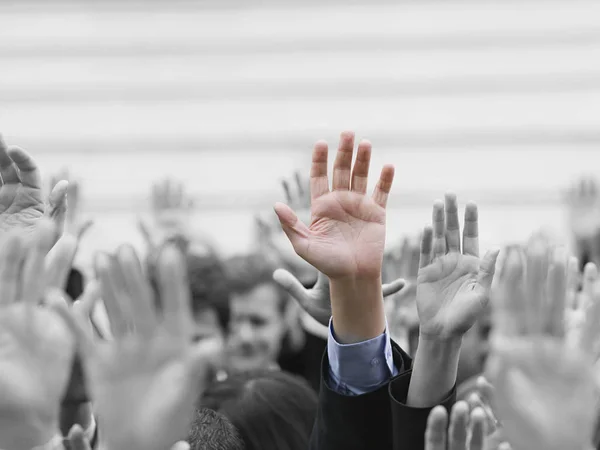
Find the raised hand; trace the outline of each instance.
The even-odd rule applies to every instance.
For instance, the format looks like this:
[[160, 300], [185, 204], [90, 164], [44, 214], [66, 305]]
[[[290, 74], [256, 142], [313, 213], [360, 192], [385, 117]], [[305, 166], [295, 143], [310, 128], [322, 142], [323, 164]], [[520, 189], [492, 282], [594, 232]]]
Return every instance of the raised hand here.
[[596, 414], [597, 389], [593, 373], [593, 358], [583, 350], [566, 345], [564, 320], [567, 286], [566, 255], [561, 251], [555, 251], [537, 238], [529, 243], [525, 254], [518, 248], [509, 249], [498, 278], [498, 284], [494, 297], [492, 346], [486, 369], [487, 377], [495, 387], [494, 405], [498, 418], [502, 421], [507, 438], [515, 448], [548, 450], [557, 449], [582, 449], [590, 447]]
[[321, 141], [315, 145], [311, 173], [311, 222], [308, 226], [299, 220], [294, 211], [286, 204], [276, 203], [275, 209], [284, 231], [290, 240], [297, 254], [330, 278], [341, 278], [349, 276], [370, 277], [380, 278], [385, 241], [385, 208], [393, 180], [394, 170], [393, 166], [388, 165], [383, 168], [379, 181], [372, 196], [366, 196], [368, 174], [371, 154], [371, 144], [363, 140], [359, 145], [355, 164], [352, 170], [354, 139], [353, 133], [342, 133], [333, 173], [332, 189], [330, 191], [327, 170], [327, 161], [328, 149], [327, 144]]
[[486, 433], [486, 423], [484, 411], [480, 408], [476, 408], [469, 412], [469, 408], [465, 401], [456, 403], [453, 407], [449, 419], [448, 414], [445, 408], [441, 406], [435, 407], [431, 412], [428, 419], [425, 440], [425, 450], [483, 450]]
[[59, 407], [67, 386], [74, 352], [73, 338], [61, 319], [48, 308], [39, 307], [46, 290], [47, 275], [44, 258], [54, 243], [55, 227], [49, 220], [45, 219], [39, 222], [32, 236], [27, 236], [27, 240], [14, 232], [4, 238], [3, 249], [0, 258], [0, 448], [28, 449], [48, 443], [59, 430]]
[[446, 194], [445, 203], [435, 202], [433, 209], [433, 228], [426, 227], [422, 237], [420, 265], [417, 283], [417, 305], [420, 322], [420, 331], [422, 336], [431, 336], [442, 339], [461, 336], [472, 327], [488, 302], [498, 251], [489, 251], [481, 261], [479, 257], [478, 230], [478, 212], [475, 204], [467, 204], [465, 211], [465, 221], [461, 246], [460, 229], [456, 197], [452, 194]]
[[45, 205], [43, 200], [41, 175], [34, 159], [26, 152], [18, 147], [8, 147], [0, 135], [0, 174], [2, 178], [2, 183], [0, 187], [0, 230], [5, 231], [16, 229], [32, 232], [40, 219], [45, 216], [50, 217], [55, 223], [58, 236], [62, 234], [67, 209], [66, 198], [68, 182], [62, 181], [56, 184], [50, 193], [48, 206]]
[[95, 409], [102, 423], [101, 439], [107, 448], [151, 449], [164, 450], [186, 436], [205, 370], [205, 355], [213, 349], [206, 349], [202, 343], [192, 344], [194, 329], [185, 266], [182, 255], [174, 247], [168, 246], [161, 252], [158, 262], [158, 277], [160, 296], [165, 301], [161, 306], [155, 303], [151, 288], [143, 275], [141, 265], [133, 249], [124, 245], [111, 261], [106, 257], [100, 258], [98, 269], [102, 295], [109, 316], [113, 341], [95, 342], [92, 338], [89, 324], [64, 310], [60, 310], [78, 337], [81, 357]]
[[394, 167], [385, 165], [372, 196], [366, 195], [371, 153], [371, 144], [365, 140], [359, 144], [355, 163], [353, 168], [354, 134], [346, 131], [341, 136], [333, 171], [332, 190], [330, 190], [327, 169], [328, 148], [326, 143], [320, 141], [314, 147], [310, 183], [311, 205], [311, 223], [306, 226], [289, 206], [278, 202], [274, 207], [284, 231], [298, 255], [330, 279], [333, 321], [337, 337], [342, 343], [357, 342], [375, 337], [383, 332], [385, 325], [381, 287], [382, 262], [385, 244], [385, 209], [394, 174]]
[[[277, 269], [273, 275], [274, 281], [291, 295], [306, 312], [322, 325], [327, 326], [332, 315], [329, 280], [325, 275], [319, 272], [317, 277], [317, 281], [311, 289], [306, 289], [298, 279], [288, 271], [284, 269]], [[405, 280], [399, 279], [382, 286], [383, 297], [387, 297], [400, 291], [405, 286]]]

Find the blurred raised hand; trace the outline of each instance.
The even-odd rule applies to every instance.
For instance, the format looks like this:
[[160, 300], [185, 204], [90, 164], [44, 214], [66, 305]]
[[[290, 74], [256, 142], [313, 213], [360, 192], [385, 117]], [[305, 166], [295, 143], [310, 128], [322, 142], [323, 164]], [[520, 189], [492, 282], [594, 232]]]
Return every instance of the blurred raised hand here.
[[48, 252], [54, 243], [56, 233], [54, 224], [49, 219], [41, 219], [32, 233], [25, 236], [14, 231], [3, 237], [3, 251], [0, 255], [0, 448], [13, 449], [29, 449], [48, 443], [59, 431], [59, 407], [67, 386], [74, 353], [73, 339], [61, 318], [48, 308], [39, 306], [46, 294], [49, 276], [45, 259]]
[[110, 342], [93, 340], [89, 322], [63, 309], [59, 310], [78, 337], [80, 352], [95, 410], [102, 422], [101, 444], [109, 448], [120, 448], [152, 450], [164, 450], [186, 437], [206, 368], [206, 356], [214, 350], [201, 343], [193, 344], [194, 328], [184, 261], [180, 252], [171, 245], [163, 249], [158, 259], [157, 271], [161, 305], [156, 304], [151, 288], [143, 274], [141, 264], [134, 250], [128, 246], [122, 246], [115, 257], [100, 256], [97, 269], [102, 296], [109, 318], [113, 338]]
[[176, 236], [183, 236], [189, 238], [191, 217], [193, 213], [193, 200], [186, 190], [184, 183], [178, 180], [171, 178], [166, 178], [153, 184], [151, 192], [151, 205], [152, 219], [150, 223], [141, 219], [138, 222], [138, 226], [148, 248], [154, 250], [167, 240]]
[[529, 243], [525, 252], [518, 248], [509, 248], [498, 278], [498, 282], [494, 297], [492, 346], [485, 373], [496, 390], [493, 403], [496, 414], [502, 422], [507, 439], [516, 449], [586, 449], [590, 447], [596, 415], [597, 389], [593, 371], [593, 357], [586, 350], [568, 345], [565, 335], [565, 306], [567, 302], [567, 259], [565, 251], [552, 249], [542, 240], [533, 238]]
[[47, 206], [44, 202], [41, 174], [36, 162], [29, 154], [19, 147], [8, 146], [0, 135], [0, 173], [2, 180], [0, 187], [0, 229], [4, 232], [17, 229], [32, 232], [40, 220], [45, 216], [50, 218], [55, 222], [56, 237], [62, 235], [66, 218], [68, 181], [61, 180], [52, 189], [49, 196]]
[[435, 407], [430, 413], [428, 418], [425, 439], [425, 450], [484, 450], [484, 445], [486, 433], [486, 421], [484, 411], [480, 408], [476, 408], [470, 411], [466, 402], [460, 401], [455, 404], [452, 409], [449, 418], [448, 413], [444, 407], [440, 406]]
[[499, 251], [495, 250], [489, 251], [480, 261], [479, 254], [478, 231], [478, 213], [476, 205], [470, 203], [466, 205], [462, 242], [461, 238], [456, 195], [446, 194], [444, 203], [437, 201], [433, 207], [433, 227], [426, 227], [422, 236], [420, 264], [417, 283], [417, 304], [421, 335], [445, 339], [462, 335], [469, 330], [483, 311], [489, 301], [490, 292], [496, 261]]
[[[329, 280], [324, 274], [318, 272], [317, 280], [314, 286], [310, 289], [305, 288], [299, 280], [291, 273], [284, 269], [279, 269], [274, 272], [273, 277], [276, 283], [290, 294], [306, 312], [322, 325], [328, 326], [332, 313]], [[394, 294], [402, 290], [405, 284], [405, 280], [399, 279], [387, 284], [382, 285], [383, 296], [386, 297]]]

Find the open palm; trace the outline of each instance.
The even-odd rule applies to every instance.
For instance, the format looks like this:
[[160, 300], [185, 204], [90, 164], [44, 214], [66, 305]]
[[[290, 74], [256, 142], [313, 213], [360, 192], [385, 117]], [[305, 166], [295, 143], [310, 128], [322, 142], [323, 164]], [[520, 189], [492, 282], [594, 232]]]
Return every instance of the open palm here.
[[[557, 250], [551, 260], [552, 250], [538, 240], [531, 240], [524, 255], [519, 248], [509, 249], [503, 266], [500, 272], [494, 301], [491, 351], [486, 366], [486, 373], [496, 390], [493, 403], [499, 418], [503, 423], [507, 438], [515, 448], [574, 449], [588, 449], [597, 417], [597, 388], [593, 370], [594, 357], [589, 348], [568, 346], [565, 334], [564, 314], [567, 288], [566, 258]], [[561, 363], [556, 365], [556, 355], [561, 355]]]
[[[103, 348], [89, 365], [90, 383], [94, 398], [95, 408], [101, 416], [103, 426], [112, 431], [109, 436], [118, 436], [118, 440], [107, 444], [129, 444], [127, 448], [167, 448], [173, 444], [171, 437], [173, 433], [185, 436], [195, 402], [190, 402], [187, 398], [193, 390], [191, 386], [198, 383], [197, 372], [190, 370], [191, 357], [186, 353], [187, 343], [183, 345], [165, 334], [155, 336], [148, 343], [132, 338], [128, 344]], [[164, 427], [168, 425], [170, 430], [168, 434], [163, 433]]]
[[442, 337], [450, 337], [464, 334], [474, 323], [489, 301], [489, 295], [498, 251], [488, 252], [481, 262], [478, 256], [478, 226], [477, 207], [472, 204], [467, 205], [465, 212], [465, 221], [461, 252], [460, 230], [456, 197], [447, 193], [445, 203], [435, 202], [433, 210], [433, 229], [427, 226], [422, 237], [420, 266], [417, 283], [417, 305], [421, 327], [421, 334]]
[[66, 191], [69, 183], [63, 182], [57, 183], [50, 195], [48, 209], [43, 201], [41, 176], [37, 165], [33, 158], [23, 150], [17, 147], [8, 148], [0, 136], [0, 173], [2, 177], [2, 182], [0, 186], [0, 230], [5, 231], [17, 228], [32, 231], [40, 219], [45, 215], [54, 219], [60, 227], [64, 226], [64, 222], [66, 214]]
[[291, 242], [297, 254], [330, 278], [339, 278], [347, 276], [380, 276], [385, 242], [385, 207], [393, 179], [394, 171], [393, 166], [384, 166], [378, 183], [371, 198], [366, 195], [371, 149], [370, 143], [363, 142], [359, 145], [355, 164], [352, 170], [352, 162], [354, 138], [352, 133], [343, 133], [334, 166], [332, 188], [330, 192], [327, 171], [327, 145], [323, 142], [317, 143], [314, 150], [311, 174], [311, 222], [309, 226], [300, 221], [292, 209], [281, 203], [276, 204], [275, 209], [284, 230]]
[[103, 300], [105, 304], [114, 341], [94, 342], [86, 320], [62, 310], [64, 318], [78, 337], [81, 358], [96, 411], [105, 429], [102, 437], [107, 448], [143, 448], [147, 450], [164, 450], [186, 436], [207, 365], [207, 356], [213, 352], [212, 344], [193, 343], [194, 329], [184, 259], [177, 249], [168, 245], [159, 255], [157, 266], [158, 285], [162, 307], [158, 308], [153, 297], [151, 287], [145, 278], [137, 255], [130, 246], [122, 246], [114, 258], [100, 258], [97, 269]]
[[0, 387], [1, 409], [8, 414], [14, 414], [24, 407], [42, 417], [52, 417], [65, 391], [70, 372], [74, 345], [73, 340], [59, 317], [48, 310], [21, 303], [17, 303], [0, 308]]

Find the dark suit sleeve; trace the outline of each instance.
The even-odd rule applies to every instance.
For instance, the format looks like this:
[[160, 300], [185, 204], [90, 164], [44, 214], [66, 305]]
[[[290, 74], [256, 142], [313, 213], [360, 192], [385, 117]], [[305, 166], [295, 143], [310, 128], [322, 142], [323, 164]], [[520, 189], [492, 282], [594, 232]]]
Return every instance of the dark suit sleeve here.
[[[412, 370], [408, 370], [392, 380], [389, 384], [389, 393], [391, 397], [392, 420], [393, 422], [393, 450], [424, 450], [424, 440], [428, 416], [430, 412], [437, 404], [429, 408], [420, 408], [410, 407], [406, 405]], [[440, 404], [449, 411], [456, 400], [456, 386], [454, 386], [449, 394]]]
[[[375, 391], [357, 396], [348, 396], [340, 394], [329, 388], [326, 381], [329, 373], [329, 364], [327, 352], [325, 352], [321, 366], [321, 384], [317, 416], [311, 437], [310, 450], [392, 450], [392, 418], [390, 406], [390, 400], [387, 383]], [[408, 355], [394, 343], [392, 343], [394, 362], [399, 373], [403, 373], [406, 369], [411, 367], [412, 361]]]

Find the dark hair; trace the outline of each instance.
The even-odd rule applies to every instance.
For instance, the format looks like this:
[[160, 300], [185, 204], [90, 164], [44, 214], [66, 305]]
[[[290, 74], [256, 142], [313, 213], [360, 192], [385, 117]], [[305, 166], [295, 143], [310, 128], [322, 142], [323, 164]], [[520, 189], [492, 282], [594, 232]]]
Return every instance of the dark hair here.
[[[211, 252], [206, 255], [196, 255], [186, 251], [187, 278], [189, 282], [193, 313], [197, 314], [207, 309], [214, 308], [216, 312], [220, 327], [224, 332], [228, 329], [230, 317], [230, 309], [229, 305], [230, 293], [227, 275], [223, 263], [216, 253]], [[156, 262], [164, 245], [148, 255], [147, 263], [149, 278], [157, 297], [159, 293], [156, 269]], [[187, 250], [187, 247], [177, 246], [182, 250]]]
[[281, 371], [263, 371], [235, 375], [221, 382], [216, 382], [205, 391], [201, 400], [202, 406], [214, 409], [227, 416], [239, 431], [247, 450], [306, 450], [309, 446], [310, 437], [317, 410], [318, 399], [317, 395], [304, 379]]
[[223, 415], [213, 410], [206, 408], [201, 408], [195, 412], [195, 414], [187, 441], [190, 445], [190, 450], [244, 450], [244, 443], [234, 425]]
[[271, 261], [261, 254], [255, 253], [251, 254], [241, 255], [234, 256], [228, 259], [225, 264], [227, 272], [229, 283], [232, 293], [236, 293], [241, 294], [249, 292], [258, 287], [266, 284], [274, 287], [279, 295], [279, 303], [280, 311], [283, 312], [288, 302], [288, 294], [273, 281], [273, 273], [277, 268], [271, 262]]

